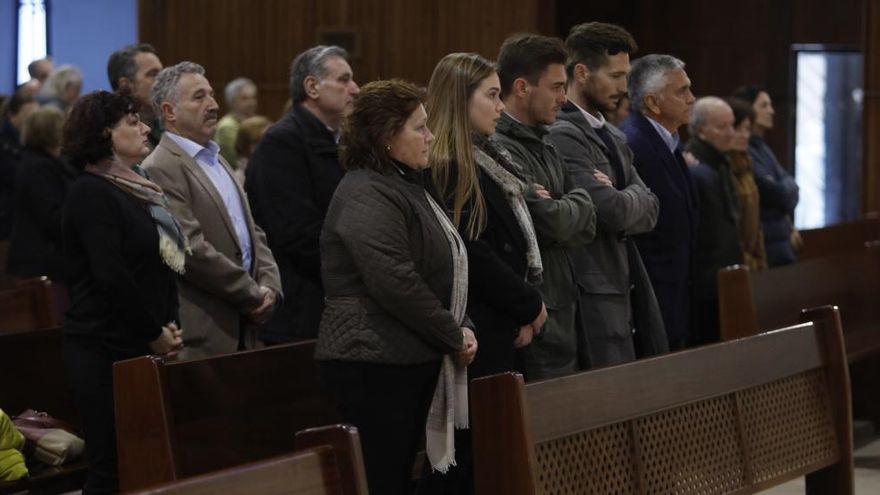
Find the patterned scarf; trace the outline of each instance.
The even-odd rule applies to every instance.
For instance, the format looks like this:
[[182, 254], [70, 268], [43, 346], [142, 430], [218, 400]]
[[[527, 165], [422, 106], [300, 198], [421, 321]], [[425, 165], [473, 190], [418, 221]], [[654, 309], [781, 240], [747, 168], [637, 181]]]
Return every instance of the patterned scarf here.
[[503, 156], [506, 151], [497, 150], [491, 142], [486, 140], [481, 144], [474, 147], [474, 159], [478, 166], [503, 190], [526, 241], [527, 249], [526, 255], [528, 268], [526, 278], [528, 282], [537, 285], [541, 283], [543, 268], [540, 250], [537, 242], [533, 224], [524, 196], [527, 186], [514, 172], [515, 166], [509, 156]]
[[164, 263], [175, 272], [182, 275], [185, 271], [185, 254], [191, 252], [186, 239], [182, 232], [180, 225], [168, 210], [168, 201], [161, 188], [150, 180], [145, 172], [141, 167], [136, 165], [131, 169], [143, 179], [137, 180], [124, 178], [109, 171], [102, 171], [89, 167], [85, 168], [88, 172], [106, 179], [112, 184], [130, 195], [146, 204], [159, 233], [159, 254]]
[[[468, 429], [468, 401], [467, 368], [457, 366], [450, 355], [445, 355], [443, 361], [426, 423], [426, 454], [433, 469], [445, 474], [450, 467], [455, 465], [454, 429]], [[465, 246], [456, 229], [443, 210], [426, 190], [425, 196], [445, 234], [452, 254], [453, 266], [453, 284], [450, 302], [450, 310], [456, 322], [464, 322], [468, 291], [468, 261]]]

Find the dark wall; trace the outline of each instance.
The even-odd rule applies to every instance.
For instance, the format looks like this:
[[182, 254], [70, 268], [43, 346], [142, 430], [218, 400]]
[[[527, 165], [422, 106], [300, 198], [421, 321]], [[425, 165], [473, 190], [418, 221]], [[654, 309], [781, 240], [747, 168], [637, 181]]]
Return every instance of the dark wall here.
[[718, 2], [695, 0], [557, 0], [557, 35], [564, 37], [572, 25], [593, 20], [620, 24], [632, 32], [640, 47], [640, 54], [655, 53], [669, 53], [684, 60], [697, 96], [710, 95], [726, 96], [740, 84], [761, 84], [768, 89], [776, 109], [776, 129], [766, 137], [780, 158], [789, 157], [789, 114], [792, 103], [790, 94], [790, 46], [796, 43], [830, 43], [860, 46], [862, 42], [862, 0], [745, 0]]
[[[288, 96], [288, 73], [290, 62], [297, 53], [324, 40], [327, 33], [349, 32], [358, 47], [351, 61], [356, 81], [361, 83], [376, 79], [396, 77], [427, 84], [433, 68], [442, 56], [454, 51], [474, 51], [494, 59], [502, 40], [511, 33], [522, 31], [553, 32], [553, 3], [536, 0], [480, 0], [478, 9], [471, 0], [139, 0], [139, 36], [142, 41], [154, 44], [166, 66], [184, 60], [192, 60], [205, 66], [216, 93], [221, 95], [225, 83], [241, 75], [253, 79], [260, 89], [260, 112], [277, 119]], [[341, 38], [333, 37], [334, 44]]]

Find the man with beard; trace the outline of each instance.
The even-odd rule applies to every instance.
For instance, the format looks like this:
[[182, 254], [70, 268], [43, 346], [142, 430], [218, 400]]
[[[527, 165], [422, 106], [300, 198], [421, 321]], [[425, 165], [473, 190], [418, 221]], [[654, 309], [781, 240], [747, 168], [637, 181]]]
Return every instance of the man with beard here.
[[630, 68], [629, 56], [638, 49], [630, 34], [619, 26], [594, 22], [574, 26], [565, 42], [568, 53], [568, 100], [562, 107], [557, 121], [551, 128], [551, 138], [563, 157], [574, 184], [588, 191], [596, 207], [597, 225], [596, 240], [577, 249], [573, 258], [580, 296], [581, 319], [586, 332], [591, 366], [604, 366], [635, 360], [638, 348], [641, 355], [651, 355], [668, 351], [668, 346], [659, 307], [637, 249], [629, 236], [653, 230], [659, 210], [657, 197], [647, 189], [633, 166], [633, 155], [622, 132], [606, 121], [603, 112], [613, 112], [626, 93], [627, 74]]
[[165, 130], [158, 146], [144, 161], [143, 165], [155, 183], [161, 187], [170, 202], [170, 209], [180, 224], [189, 245], [185, 261], [185, 272], [179, 282], [181, 328], [184, 332], [184, 348], [179, 355], [185, 359], [232, 352], [255, 345], [255, 326], [266, 322], [272, 314], [275, 302], [281, 291], [278, 269], [262, 230], [254, 223], [243, 190], [234, 178], [228, 163], [219, 154], [219, 146], [212, 140], [218, 123], [218, 106], [202, 66], [191, 62], [183, 62], [159, 72], [152, 94], [154, 112], [161, 117]]
[[565, 48], [559, 39], [535, 35], [520, 35], [508, 38], [502, 45], [498, 59], [498, 68], [502, 98], [506, 108], [499, 121], [493, 138], [507, 151], [521, 168], [529, 188], [526, 194], [526, 201], [533, 220], [544, 269], [542, 282], [538, 287], [547, 308], [548, 316], [542, 336], [522, 350], [522, 368], [528, 380], [566, 375], [587, 368], [589, 360], [583, 328], [578, 318], [578, 292], [571, 257], [572, 251], [591, 241], [595, 234], [596, 216], [593, 204], [588, 193], [572, 183], [561, 157], [549, 137], [547, 126], [553, 123], [561, 106], [566, 100]]

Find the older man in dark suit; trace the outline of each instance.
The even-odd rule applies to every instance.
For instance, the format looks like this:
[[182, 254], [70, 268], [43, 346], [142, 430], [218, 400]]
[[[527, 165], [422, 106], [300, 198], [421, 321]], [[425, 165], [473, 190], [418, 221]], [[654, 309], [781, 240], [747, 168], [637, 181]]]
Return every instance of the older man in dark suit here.
[[161, 71], [151, 94], [156, 114], [161, 116], [165, 129], [158, 146], [142, 163], [155, 183], [161, 186], [170, 201], [170, 209], [179, 222], [188, 240], [190, 251], [186, 255], [185, 273], [179, 283], [180, 314], [185, 346], [181, 354], [185, 359], [233, 352], [256, 343], [255, 327], [268, 320], [281, 293], [281, 284], [277, 266], [262, 231], [254, 222], [243, 189], [233, 177], [230, 166], [219, 154], [219, 145], [212, 140], [218, 121], [218, 106], [213, 97], [213, 91], [200, 65], [189, 62], [182, 62]]
[[659, 303], [671, 349], [683, 348], [689, 332], [692, 268], [698, 217], [698, 201], [692, 177], [679, 147], [678, 128], [688, 122], [691, 108], [695, 100], [683, 62], [673, 56], [652, 54], [638, 59], [632, 64], [628, 86], [633, 111], [621, 127], [634, 154], [634, 163], [639, 175], [659, 200], [659, 216], [654, 231], [636, 236], [636, 241]]
[[331, 198], [343, 174], [338, 162], [337, 147], [341, 121], [359, 90], [343, 49], [335, 46], [315, 46], [296, 56], [291, 66], [290, 89], [293, 107], [281, 120], [267, 131], [251, 158], [246, 173], [246, 187], [256, 222], [266, 231], [269, 244], [279, 264], [284, 290], [287, 295], [285, 304], [269, 322], [260, 337], [267, 345], [316, 337], [324, 305], [324, 293], [320, 269], [319, 237]]

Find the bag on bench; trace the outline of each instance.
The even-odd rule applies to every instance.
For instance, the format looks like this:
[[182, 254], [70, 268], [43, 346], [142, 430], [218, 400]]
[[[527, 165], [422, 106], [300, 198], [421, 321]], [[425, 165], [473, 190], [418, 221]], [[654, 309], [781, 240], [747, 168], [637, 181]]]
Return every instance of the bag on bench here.
[[18, 430], [25, 436], [26, 442], [23, 451], [27, 459], [33, 459], [49, 466], [58, 466], [78, 459], [82, 456], [85, 446], [84, 441], [75, 434], [75, 430], [68, 424], [63, 421], [54, 418], [45, 413], [28, 409], [14, 418], [13, 422]]

